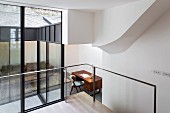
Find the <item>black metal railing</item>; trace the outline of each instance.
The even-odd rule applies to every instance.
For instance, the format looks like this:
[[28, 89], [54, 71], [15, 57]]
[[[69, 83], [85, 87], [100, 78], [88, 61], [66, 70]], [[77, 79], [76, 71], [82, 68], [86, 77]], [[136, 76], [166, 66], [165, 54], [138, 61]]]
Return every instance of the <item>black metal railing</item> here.
[[80, 66], [85, 65], [91, 66], [93, 69], [93, 100], [95, 103], [95, 81], [96, 73], [96, 69], [103, 70], [103, 71], [111, 73], [124, 78], [134, 81], [138, 82], [142, 84], [144, 84], [150, 86], [154, 88], [154, 93], [153, 98], [154, 96], [153, 103], [154, 103], [153, 107], [154, 105], [153, 109], [153, 113], [156, 113], [156, 108], [157, 110], [156, 105], [157, 99], [156, 101], [157, 97], [156, 99], [157, 93], [157, 89], [156, 85], [143, 81], [138, 79], [123, 75], [124, 74], [117, 73], [103, 68], [99, 67], [89, 64], [85, 63], [87, 64], [79, 64], [70, 66], [66, 66], [65, 69], [72, 67]]
[[154, 96], [153, 102], [154, 104], [153, 107], [154, 105], [153, 109], [153, 113], [156, 113], [156, 101], [157, 103], [156, 99], [157, 93], [157, 89], [156, 85], [150, 83], [137, 79], [127, 76], [126, 76], [122, 74], [111, 71], [100, 67], [96, 67], [96, 69], [98, 69], [111, 73], [124, 78], [134, 81], [138, 82], [142, 84], [144, 84], [150, 86], [154, 88], [154, 93], [153, 98]]
[[[23, 76], [23, 77], [30, 74], [45, 72], [57, 70], [60, 70], [64, 72], [65, 73], [63, 78], [65, 79], [67, 77], [68, 69], [74, 67], [85, 66], [89, 66], [93, 68], [93, 101], [94, 103], [96, 99], [95, 94], [95, 81], [96, 73], [96, 69], [102, 70], [106, 72], [108, 72], [121, 77], [134, 81], [150, 86], [154, 88], [154, 92], [153, 97], [154, 95], [154, 101], [153, 99], [154, 106], [153, 104], [154, 108], [153, 109], [154, 113], [156, 113], [156, 103], [157, 89], [156, 85], [146, 82], [145, 81], [134, 78], [118, 73], [112, 71], [99, 67], [89, 64], [76, 64], [78, 65], [73, 65], [69, 66], [56, 68], [43, 70], [37, 71], [28, 72], [24, 73], [11, 75], [7, 76], [0, 77], [0, 79], [2, 79], [12, 77], [19, 76]], [[60, 101], [63, 101], [61, 100], [56, 100], [51, 102], [50, 102], [43, 105], [38, 106], [30, 109], [25, 110], [25, 108], [26, 107], [21, 105], [21, 107], [25, 107], [23, 108], [21, 109], [24, 109], [24, 112], [28, 112], [34, 110], [50, 105]], [[60, 93], [66, 96], [64, 96], [65, 98], [66, 103], [67, 101], [67, 81], [65, 87], [66, 90], [66, 94], [64, 94], [64, 92]], [[21, 96], [21, 104], [25, 105], [25, 97], [23, 96]], [[25, 87], [20, 87], [21, 92], [25, 92]], [[24, 84], [24, 81], [21, 81], [21, 85]], [[60, 83], [64, 86], [65, 83]], [[62, 91], [64, 91], [63, 89]]]

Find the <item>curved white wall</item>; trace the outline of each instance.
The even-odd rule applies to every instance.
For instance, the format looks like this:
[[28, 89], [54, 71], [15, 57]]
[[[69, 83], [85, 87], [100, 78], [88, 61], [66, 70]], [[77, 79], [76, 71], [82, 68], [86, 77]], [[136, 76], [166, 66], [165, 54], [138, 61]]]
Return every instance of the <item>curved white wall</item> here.
[[158, 0], [141, 16], [124, 34], [123, 34], [120, 38], [114, 41], [102, 46], [100, 46], [100, 48], [110, 54], [119, 53], [123, 52], [129, 48], [145, 31], [158, 19], [169, 10], [170, 6], [169, 7], [170, 1], [166, 0]]
[[[125, 51], [152, 25], [156, 21], [164, 14], [169, 10], [170, 6], [169, 7], [170, 1], [168, 0], [156, 0], [154, 3], [154, 0], [153, 1], [149, 1], [148, 4], [145, 0], [144, 4], [145, 3], [149, 6], [150, 3], [151, 7], [148, 7], [148, 10], [143, 14], [133, 23], [132, 22], [132, 20], [129, 20], [129, 22], [134, 25], [126, 24], [120, 18], [117, 23], [121, 22], [128, 29], [125, 29], [125, 27], [119, 27], [115, 28], [116, 30], [113, 29], [112, 20], [113, 16], [107, 15], [105, 18], [105, 14], [107, 14], [107, 12], [103, 14], [100, 14], [100, 17], [97, 16], [96, 26], [95, 26], [97, 31], [96, 32], [95, 40], [93, 45], [96, 46], [97, 46], [106, 52], [110, 54], [120, 53]], [[132, 9], [129, 13], [124, 12], [124, 15], [130, 18], [131, 18], [131, 15], [128, 14], [131, 12], [132, 14]], [[109, 17], [111, 18], [109, 21]], [[108, 24], [111, 23], [111, 25]], [[139, 6], [140, 7], [143, 5]], [[138, 10], [140, 9], [135, 9]], [[119, 24], [114, 24], [117, 25]], [[130, 25], [128, 26], [125, 25]], [[117, 33], [119, 34], [114, 34]], [[153, 6], [152, 4], [153, 2]]]
[[101, 46], [107, 44], [116, 40], [120, 38], [134, 23], [153, 3], [156, 0], [140, 0], [142, 1], [138, 1], [115, 7], [113, 7], [113, 8], [98, 12], [95, 15], [95, 37], [93, 45], [96, 46]]

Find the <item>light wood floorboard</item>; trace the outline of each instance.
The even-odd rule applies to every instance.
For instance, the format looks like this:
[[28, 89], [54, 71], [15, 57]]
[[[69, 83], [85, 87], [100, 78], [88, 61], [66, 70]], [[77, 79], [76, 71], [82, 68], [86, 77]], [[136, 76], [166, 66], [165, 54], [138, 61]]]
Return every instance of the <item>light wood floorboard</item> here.
[[43, 108], [35, 111], [30, 112], [33, 113], [115, 113], [108, 108], [96, 100], [94, 104], [93, 102], [93, 98], [84, 92], [80, 92], [82, 93], [79, 93], [72, 95], [67, 98], [67, 104], [65, 101], [57, 103], [53, 105], [46, 107]]

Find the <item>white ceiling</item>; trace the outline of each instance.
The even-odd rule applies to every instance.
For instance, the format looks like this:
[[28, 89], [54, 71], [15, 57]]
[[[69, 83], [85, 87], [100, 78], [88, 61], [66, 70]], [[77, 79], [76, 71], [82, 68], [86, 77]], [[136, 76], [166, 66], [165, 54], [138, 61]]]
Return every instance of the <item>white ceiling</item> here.
[[65, 9], [78, 9], [94, 11], [97, 10], [101, 10], [113, 7], [115, 6], [124, 4], [136, 1], [140, 1], [138, 0], [1, 0], [0, 2], [2, 2], [7, 1], [8, 3], [8, 1], [21, 3], [28, 4], [40, 5], [45, 6], [58, 8]]

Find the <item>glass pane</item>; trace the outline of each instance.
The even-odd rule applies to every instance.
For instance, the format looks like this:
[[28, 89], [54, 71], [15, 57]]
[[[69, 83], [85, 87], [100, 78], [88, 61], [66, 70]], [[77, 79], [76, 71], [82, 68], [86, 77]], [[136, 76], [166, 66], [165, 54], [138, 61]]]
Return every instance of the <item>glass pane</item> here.
[[[60, 69], [58, 70], [53, 70], [48, 72], [48, 84], [49, 82], [48, 87], [49, 87], [48, 90], [49, 88], [48, 92], [49, 90], [48, 95], [48, 102], [50, 102], [56, 100], [61, 99], [61, 74]], [[60, 44], [50, 43], [49, 44], [49, 68], [56, 68], [61, 67], [61, 48]]]
[[[40, 42], [40, 70], [42, 70], [46, 69], [46, 42]], [[40, 93], [46, 101], [46, 72], [41, 72], [40, 75]]]
[[57, 24], [57, 23], [61, 22], [61, 12], [53, 10], [44, 9], [36, 8], [32, 8], [26, 7], [25, 11], [26, 15], [25, 25], [28, 27], [37, 27], [35, 28], [45, 26], [53, 24]]
[[[34, 107], [35, 107], [41, 104], [41, 103], [42, 102], [38, 103], [39, 100], [37, 96], [37, 73], [33, 73], [25, 75], [25, 95], [26, 99], [25, 104], [26, 109], [28, 109]], [[37, 41], [25, 41], [25, 72], [29, 72], [36, 71], [37, 69]], [[35, 99], [30, 99], [31, 97]], [[29, 101], [30, 100], [32, 101]]]
[[[10, 41], [10, 75], [17, 74], [19, 74], [21, 70], [20, 59], [20, 53], [21, 55], [20, 50], [21, 50], [20, 45], [20, 37], [16, 38], [15, 36], [15, 38], [11, 38]], [[10, 93], [11, 101], [19, 99], [20, 91], [20, 76], [15, 76], [17, 77], [10, 77]], [[16, 31], [19, 35], [20, 33], [19, 29], [15, 29], [16, 30], [14, 30], [16, 34]], [[12, 28], [11, 31], [13, 31]]]
[[[6, 76], [10, 75], [9, 74], [9, 68], [8, 70], [9, 64], [9, 42], [0, 42], [0, 51], [4, 51], [4, 54], [0, 55], [0, 60], [1, 70], [0, 75], [1, 77]], [[3, 106], [7, 106], [8, 103], [10, 103], [10, 94], [9, 96], [10, 88], [9, 90], [10, 86], [10, 79], [8, 78], [3, 78], [1, 79], [0, 80], [0, 106], [1, 104], [0, 108], [3, 108]]]
[[0, 29], [0, 49], [1, 53], [0, 58], [0, 77], [8, 76], [8, 77], [5, 78], [0, 78], [0, 109], [2, 113], [16, 113], [20, 112], [20, 76], [9, 77], [11, 75], [20, 73], [20, 49], [20, 7], [7, 5], [0, 4]]

